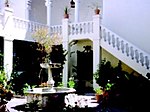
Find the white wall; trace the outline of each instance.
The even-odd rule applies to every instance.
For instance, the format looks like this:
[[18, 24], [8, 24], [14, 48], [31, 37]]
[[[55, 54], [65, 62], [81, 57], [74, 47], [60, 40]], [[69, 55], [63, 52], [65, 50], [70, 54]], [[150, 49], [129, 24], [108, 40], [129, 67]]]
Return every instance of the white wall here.
[[127, 40], [137, 46], [141, 49], [142, 49], [148, 53], [150, 53], [150, 49], [149, 45], [150, 41], [150, 27], [150, 1], [148, 0], [104, 0], [103, 3], [103, 17], [102, 24], [111, 30]]
[[[79, 4], [79, 21], [87, 21], [92, 20], [92, 17], [94, 13], [94, 9], [92, 8], [96, 7], [92, 4], [99, 4], [97, 5], [102, 6], [102, 0], [78, 0], [80, 1]], [[61, 24], [63, 16], [64, 11], [64, 7], [66, 6], [70, 7], [70, 0], [53, 0], [52, 5], [52, 25]], [[70, 8], [70, 12], [69, 19], [70, 22], [74, 22], [74, 13], [75, 9], [74, 8]]]
[[10, 7], [12, 7], [14, 12], [14, 15], [21, 18], [25, 19], [25, 14], [26, 16], [25, 9], [25, 0], [10, 0], [11, 2], [10, 3]]
[[32, 0], [31, 5], [31, 9], [29, 13], [29, 20], [41, 23], [46, 24], [47, 20], [46, 22], [47, 17], [46, 14], [47, 10], [46, 12], [45, 0]]

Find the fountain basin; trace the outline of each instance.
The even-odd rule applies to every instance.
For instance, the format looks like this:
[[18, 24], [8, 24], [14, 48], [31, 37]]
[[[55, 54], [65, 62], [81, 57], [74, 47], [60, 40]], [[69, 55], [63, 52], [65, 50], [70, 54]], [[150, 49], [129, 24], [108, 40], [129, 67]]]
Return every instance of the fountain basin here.
[[37, 94], [35, 93], [40, 94], [46, 94], [59, 93], [67, 93], [76, 92], [76, 90], [72, 88], [62, 87], [52, 87], [54, 88], [48, 87], [38, 87], [34, 88], [29, 90], [28, 89], [26, 93], [32, 93]]
[[48, 87], [37, 87], [39, 88], [34, 88], [26, 91], [27, 101], [27, 103], [33, 102], [33, 101], [37, 100], [39, 101], [38, 105], [39, 103], [39, 106], [43, 108], [44, 107], [46, 107], [53, 104], [57, 104], [58, 102], [58, 106], [59, 105], [64, 103], [64, 99], [65, 95], [69, 94], [70, 93], [75, 93], [76, 91], [76, 90], [72, 88], [62, 87], [52, 87], [54, 88]]

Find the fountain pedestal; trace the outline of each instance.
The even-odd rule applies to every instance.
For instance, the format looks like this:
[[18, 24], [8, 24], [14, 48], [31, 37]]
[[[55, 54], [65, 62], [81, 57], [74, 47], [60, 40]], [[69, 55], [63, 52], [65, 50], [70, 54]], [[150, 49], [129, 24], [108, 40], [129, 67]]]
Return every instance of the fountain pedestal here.
[[60, 105], [64, 103], [64, 96], [67, 94], [76, 92], [76, 90], [72, 88], [62, 87], [54, 87], [54, 81], [52, 75], [51, 68], [58, 68], [62, 65], [59, 63], [54, 63], [50, 64], [46, 63], [43, 63], [39, 65], [43, 68], [47, 68], [48, 70], [48, 76], [47, 87], [36, 87], [31, 90], [26, 91], [27, 97], [27, 103], [33, 102], [33, 101], [37, 100], [39, 101], [38, 105], [43, 108], [46, 108], [48, 106], [52, 108], [53, 108], [58, 105], [56, 105], [56, 104]]

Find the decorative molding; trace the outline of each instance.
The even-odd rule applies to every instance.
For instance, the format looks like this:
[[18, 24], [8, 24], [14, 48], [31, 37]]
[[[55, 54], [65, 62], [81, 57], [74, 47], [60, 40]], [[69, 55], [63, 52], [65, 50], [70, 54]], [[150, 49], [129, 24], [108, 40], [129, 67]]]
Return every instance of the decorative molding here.
[[50, 6], [52, 4], [52, 0], [45, 0], [45, 6]]
[[26, 8], [29, 10], [31, 10], [31, 6], [32, 0], [26, 0]]

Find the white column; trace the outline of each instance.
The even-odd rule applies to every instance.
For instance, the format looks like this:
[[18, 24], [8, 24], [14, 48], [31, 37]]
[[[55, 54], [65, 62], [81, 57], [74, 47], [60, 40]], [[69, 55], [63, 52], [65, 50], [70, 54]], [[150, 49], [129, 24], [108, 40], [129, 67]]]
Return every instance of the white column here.
[[13, 62], [13, 40], [8, 40], [4, 38], [4, 69], [7, 76], [8, 80], [10, 80], [11, 72], [12, 74]]
[[75, 0], [75, 13], [74, 18], [75, 16], [75, 22], [79, 22], [79, 0]]
[[[68, 43], [69, 39], [68, 41], [68, 19], [66, 18], [67, 19], [63, 19], [62, 22], [62, 29], [63, 43], [63, 48], [69, 52], [69, 48]], [[64, 85], [64, 87], [67, 87], [68, 79], [69, 70], [68, 67], [68, 62], [69, 64], [68, 60], [69, 58], [67, 53], [66, 59], [66, 63], [65, 61], [63, 72], [63, 76], [62, 81]]]
[[[94, 15], [93, 18], [93, 74], [97, 71], [98, 67], [98, 66], [100, 63], [100, 54], [101, 56], [100, 51], [100, 15]], [[96, 84], [94, 78], [93, 81], [93, 86], [94, 88]]]
[[[52, 0], [45, 0], [45, 4], [47, 8], [47, 25], [50, 27], [51, 25], [51, 12]], [[49, 33], [50, 31], [50, 30], [49, 28]]]
[[29, 19], [31, 7], [32, 0], [26, 0], [26, 2], [25, 6], [26, 4], [25, 8], [26, 6], [25, 13], [25, 19], [29, 20], [30, 18]]
[[13, 39], [14, 29], [13, 14], [13, 10], [11, 8], [7, 7], [5, 7], [4, 16], [4, 24], [5, 22], [4, 27], [4, 68], [6, 75], [7, 73], [8, 81], [10, 78], [12, 70], [13, 58], [13, 41], [14, 37]]

